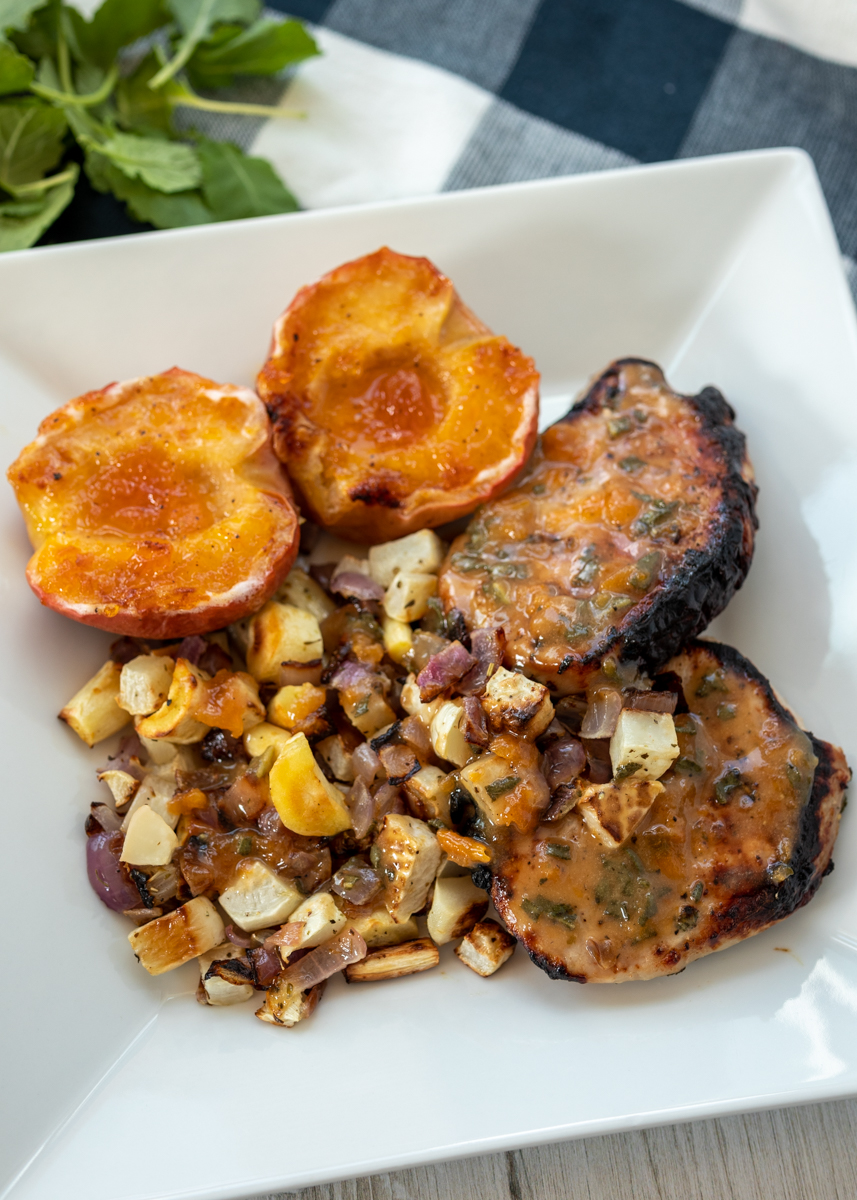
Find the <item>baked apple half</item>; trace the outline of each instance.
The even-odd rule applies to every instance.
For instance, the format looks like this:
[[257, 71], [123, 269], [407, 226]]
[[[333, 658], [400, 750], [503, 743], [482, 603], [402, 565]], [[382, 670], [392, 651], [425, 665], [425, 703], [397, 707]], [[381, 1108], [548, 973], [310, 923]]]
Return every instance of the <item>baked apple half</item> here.
[[353, 540], [375, 544], [456, 519], [499, 492], [522, 467], [536, 442], [539, 376], [532, 360], [503, 337], [495, 335], [463, 304], [450, 281], [429, 260], [382, 250], [341, 266], [300, 291], [275, 326], [270, 354], [256, 384], [274, 422], [274, 448], [289, 470], [304, 512], [330, 531]]
[[288, 572], [297, 552], [300, 530], [287, 479], [272, 450], [270, 426], [263, 405], [252, 391], [174, 368], [162, 374], [112, 385], [76, 398], [44, 419], [34, 440], [8, 470], [35, 552], [27, 568], [28, 582], [43, 604], [80, 622], [117, 633], [152, 638], [173, 638], [220, 628], [252, 612], [265, 603]]

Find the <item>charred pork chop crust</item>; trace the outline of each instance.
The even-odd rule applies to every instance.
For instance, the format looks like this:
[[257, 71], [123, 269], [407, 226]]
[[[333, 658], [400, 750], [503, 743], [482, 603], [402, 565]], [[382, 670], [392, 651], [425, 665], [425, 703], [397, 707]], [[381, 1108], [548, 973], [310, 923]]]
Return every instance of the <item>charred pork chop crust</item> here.
[[547, 683], [557, 692], [582, 691], [607, 654], [656, 669], [722, 611], [747, 575], [754, 548], [756, 488], [743, 434], [735, 427], [733, 410], [716, 388], [708, 387], [694, 397], [672, 392], [657, 364], [629, 357], [612, 363], [562, 420], [544, 432], [525, 476], [516, 487], [478, 512], [466, 533], [454, 542], [440, 575], [440, 594], [448, 610], [460, 609], [470, 627], [503, 625], [507, 634], [507, 663]]
[[[666, 789], [631, 840], [614, 852], [603, 849], [573, 812], [560, 823], [540, 825], [532, 835], [509, 834], [496, 840], [492, 899], [507, 928], [523, 943], [533, 961], [552, 978], [581, 982], [621, 982], [677, 973], [695, 959], [763, 931], [807, 903], [833, 865], [831, 857], [850, 771], [841, 750], [802, 731], [761, 673], [732, 647], [697, 640], [666, 665], [681, 678], [691, 716], [677, 724], [697, 727], [696, 735], [679, 734], [683, 756], [661, 780]], [[542, 849], [559, 843], [568, 847], [559, 861], [545, 856]], [[695, 775], [683, 774], [694, 742], [693, 754], [701, 770]], [[547, 897], [537, 891], [545, 883]]]

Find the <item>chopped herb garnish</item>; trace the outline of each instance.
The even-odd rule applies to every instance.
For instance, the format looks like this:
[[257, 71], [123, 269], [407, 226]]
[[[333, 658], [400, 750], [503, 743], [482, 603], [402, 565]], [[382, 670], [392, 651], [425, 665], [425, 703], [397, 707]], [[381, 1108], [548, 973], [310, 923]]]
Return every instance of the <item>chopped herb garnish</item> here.
[[580, 623], [564, 624], [563, 633], [564, 638], [570, 645], [580, 641], [589, 635], [590, 631], [589, 626]]
[[641, 769], [642, 764], [638, 762], [624, 762], [615, 770], [613, 782], [617, 783], [629, 777]]
[[475, 572], [483, 569], [484, 565], [481, 560], [469, 554], [458, 552], [451, 556], [450, 563], [455, 569], [463, 573]]
[[632, 427], [632, 417], [625, 415], [609, 420], [607, 425], [609, 438], [614, 439], [630, 431]]
[[245, 836], [240, 839], [238, 847], [238, 850], [241, 855], [247, 855], [251, 853], [253, 849], [253, 841], [251, 837]]
[[693, 759], [685, 757], [679, 757], [674, 764], [674, 770], [681, 774], [698, 774], [702, 772], [702, 766]]
[[538, 483], [533, 486], [531, 490], [533, 494], [538, 495], [542, 495], [546, 490], [546, 484], [542, 483]]
[[526, 914], [536, 921], [543, 915], [571, 929], [575, 927], [577, 916], [574, 907], [566, 904], [553, 902], [539, 895], [533, 899], [526, 897], [521, 901], [521, 907]]
[[637, 562], [629, 580], [630, 585], [637, 590], [646, 591], [651, 587], [660, 572], [663, 556], [660, 551], [652, 551], [642, 556]]
[[364, 715], [368, 712], [369, 706], [369, 696], [364, 696], [355, 705], [353, 710], [354, 714], [359, 716]]
[[731, 720], [735, 718], [737, 712], [736, 705], [729, 703], [722, 703], [718, 705], [716, 712], [718, 718], [725, 721]]
[[373, 868], [378, 869], [381, 862], [381, 852], [380, 848], [377, 844], [373, 844], [370, 850], [370, 862]]
[[656, 498], [651, 501], [649, 509], [640, 515], [632, 524], [631, 531], [635, 536], [650, 534], [658, 527], [666, 522], [679, 507], [679, 501], [666, 501], [660, 498]]
[[697, 925], [699, 916], [698, 910], [690, 905], [685, 905], [679, 911], [676, 921], [676, 933], [686, 931], [693, 928]]
[[701, 899], [704, 893], [704, 886], [702, 881], [696, 881], [692, 886], [690, 890], [690, 898], [694, 903], [698, 903]]
[[677, 732], [692, 735], [696, 735], [697, 728], [693, 720], [688, 714], [678, 716], [674, 721], [674, 727]]
[[786, 879], [794, 874], [793, 869], [785, 863], [781, 862], [775, 862], [769, 866], [767, 872], [771, 880], [778, 885], [784, 882]]
[[721, 805], [726, 805], [729, 801], [733, 792], [742, 787], [746, 787], [746, 782], [740, 772], [736, 768], [732, 768], [715, 782], [715, 802]]
[[724, 678], [724, 674], [720, 669], [705, 675], [700, 682], [696, 690], [695, 695], [700, 698], [705, 697], [714, 692], [728, 693], [729, 689]]
[[489, 568], [491, 576], [498, 577], [524, 579], [528, 577], [529, 572], [527, 566], [522, 563], [510, 562], [492, 566]]
[[545, 850], [548, 855], [567, 860], [570, 859], [570, 848], [566, 843], [552, 842], [545, 843]]
[[513, 790], [520, 782], [520, 777], [514, 775], [510, 775], [494, 781], [486, 785], [486, 792], [493, 801]]
[[482, 592], [493, 599], [498, 603], [502, 605], [508, 604], [511, 599], [511, 593], [508, 584], [500, 580], [488, 579], [482, 585]]
[[621, 469], [632, 474], [647, 465], [645, 461], [634, 455], [629, 455], [622, 459], [618, 464]]
[[573, 584], [577, 586], [584, 586], [590, 584], [597, 573], [599, 564], [597, 559], [594, 557], [584, 559], [576, 575], [573, 579]]

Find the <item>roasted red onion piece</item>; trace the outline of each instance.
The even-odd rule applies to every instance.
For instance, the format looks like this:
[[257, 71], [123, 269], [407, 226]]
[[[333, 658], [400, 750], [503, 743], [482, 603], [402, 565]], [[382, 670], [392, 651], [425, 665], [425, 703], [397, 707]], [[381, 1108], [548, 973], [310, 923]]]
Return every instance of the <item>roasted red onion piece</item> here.
[[677, 694], [666, 691], [642, 691], [630, 690], [623, 693], [623, 707], [640, 711], [670, 714], [675, 713], [678, 700]]
[[257, 983], [258, 988], [267, 988], [272, 983], [282, 969], [282, 964], [276, 949], [269, 948], [264, 944], [260, 947], [251, 948], [247, 950], [247, 957], [255, 972]]
[[381, 761], [378, 755], [371, 747], [368, 742], [364, 742], [352, 751], [352, 764], [357, 778], [362, 780], [368, 784], [372, 783], [381, 770]]
[[353, 834], [358, 841], [365, 837], [369, 830], [374, 819], [374, 800], [364, 779], [358, 778], [352, 786], [346, 797], [346, 802], [351, 813]]
[[235, 827], [256, 819], [266, 806], [267, 800], [262, 783], [252, 774], [248, 772], [238, 778], [221, 798], [217, 802], [220, 810]]
[[361, 858], [355, 857], [347, 861], [336, 873], [333, 877], [330, 890], [355, 905], [367, 904], [381, 889], [381, 881], [376, 871]]
[[358, 686], [376, 678], [376, 673], [366, 664], [358, 661], [344, 660], [337, 668], [329, 681], [330, 686], [340, 691]]
[[237, 946], [245, 949], [250, 948], [253, 944], [253, 940], [251, 935], [232, 924], [228, 924], [225, 928], [225, 935], [228, 941]]
[[583, 742], [587, 758], [589, 781], [596, 784], [602, 784], [610, 781], [613, 775], [612, 766], [609, 754], [609, 742], [605, 740], [587, 740]]
[[109, 908], [118, 912], [137, 908], [140, 904], [140, 895], [136, 888], [125, 880], [121, 870], [119, 858], [121, 853], [124, 837], [121, 832], [100, 830], [87, 837], [86, 851], [88, 880], [98, 898]]
[[586, 753], [582, 744], [577, 738], [569, 736], [553, 741], [547, 748], [542, 761], [542, 770], [552, 792], [561, 785], [570, 783], [580, 775], [586, 764]]
[[389, 812], [404, 812], [405, 808], [399, 792], [398, 787], [388, 782], [379, 786], [375, 792], [373, 801], [374, 819], [379, 821]]
[[400, 722], [399, 735], [402, 741], [411, 746], [417, 754], [426, 757], [431, 753], [431, 744], [429, 731], [418, 717], [408, 716]]
[[224, 669], [229, 670], [233, 669], [232, 657], [215, 642], [207, 643], [206, 648], [200, 656], [198, 663], [199, 668], [212, 677], [220, 670]]
[[282, 957], [288, 957], [289, 948], [298, 944], [300, 940], [304, 925], [302, 921], [288, 922], [266, 938], [263, 943], [264, 948], [269, 950], [282, 947], [286, 953]]
[[200, 658], [208, 647], [208, 643], [205, 639], [198, 635], [191, 635], [184, 638], [180, 644], [176, 653], [177, 656], [185, 659], [195, 666], [199, 665]]
[[622, 695], [618, 690], [603, 688], [596, 691], [592, 697], [581, 725], [580, 736], [586, 739], [597, 739], [610, 738], [615, 731], [622, 705]]
[[548, 822], [556, 820], [566, 815], [576, 805], [578, 798], [578, 792], [572, 784], [564, 784], [559, 786], [553, 794], [551, 805], [544, 815], [543, 820]]
[[464, 698], [463, 707], [464, 715], [461, 728], [465, 739], [470, 744], [485, 747], [489, 745], [491, 738], [486, 715], [479, 699], [474, 695], [469, 695]]
[[108, 759], [104, 765], [98, 769], [98, 774], [108, 770], [118, 770], [126, 772], [141, 781], [145, 773], [145, 771], [141, 764], [146, 762], [147, 755], [138, 735], [134, 733], [124, 737], [121, 741], [116, 755]]
[[331, 580], [330, 591], [346, 598], [352, 598], [360, 600], [381, 600], [384, 596], [384, 589], [377, 583], [369, 577], [360, 572], [346, 570], [335, 574]]
[[147, 647], [136, 639], [122, 637], [112, 642], [109, 648], [109, 653], [111, 660], [119, 665], [123, 666], [134, 658], [147, 653]]
[[475, 664], [460, 680], [457, 690], [461, 695], [473, 695], [483, 691], [490, 675], [502, 663], [506, 641], [505, 632], [501, 627], [494, 629], [477, 629], [472, 631], [470, 637], [472, 656], [475, 660]]
[[259, 830], [267, 836], [273, 836], [279, 833], [284, 828], [278, 812], [273, 805], [266, 805], [256, 818], [256, 825]]
[[86, 824], [87, 833], [97, 831], [91, 827], [94, 822], [103, 832], [115, 832], [121, 828], [122, 819], [114, 810], [105, 804], [92, 803], [90, 809], [90, 814]]
[[442, 693], [452, 688], [477, 662], [476, 658], [457, 640], [446, 645], [440, 652], [433, 655], [420, 672], [416, 681], [420, 689], [420, 698], [423, 703], [430, 702]]
[[413, 642], [410, 653], [410, 661], [413, 672], [420, 673], [433, 656], [441, 652], [448, 644], [448, 639], [425, 630], [419, 630], [414, 633]]
[[298, 961], [286, 968], [277, 978], [278, 988], [290, 984], [298, 991], [302, 992], [327, 979], [347, 966], [366, 957], [367, 947], [364, 938], [354, 929], [348, 928], [340, 934], [312, 950]]
[[379, 758], [388, 778], [389, 783], [396, 787], [400, 786], [420, 770], [420, 763], [412, 749], [406, 746], [394, 744], [383, 746], [379, 752]]

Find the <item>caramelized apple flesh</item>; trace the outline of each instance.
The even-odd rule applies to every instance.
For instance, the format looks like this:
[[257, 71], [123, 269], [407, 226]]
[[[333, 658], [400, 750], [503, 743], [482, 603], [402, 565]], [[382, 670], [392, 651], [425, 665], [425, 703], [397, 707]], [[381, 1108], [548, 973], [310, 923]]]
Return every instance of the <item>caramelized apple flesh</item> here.
[[164, 374], [114, 385], [77, 398], [45, 419], [34, 442], [27, 446], [7, 473], [24, 515], [35, 552], [28, 566], [27, 579], [42, 603], [84, 623], [132, 636], [168, 638], [216, 629], [257, 609], [272, 594], [291, 566], [297, 550], [298, 523], [287, 480], [272, 451], [270, 427], [263, 406], [252, 392], [174, 368]]
[[302, 289], [275, 326], [272, 350], [256, 384], [275, 422], [275, 450], [287, 465], [306, 512], [332, 532], [363, 542], [380, 542], [457, 518], [498, 492], [524, 464], [534, 444], [538, 413], [538, 375], [532, 361], [503, 337], [494, 335], [459, 299], [451, 282], [426, 259], [403, 256], [386, 248], [334, 270], [313, 285]]

